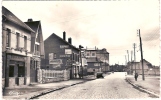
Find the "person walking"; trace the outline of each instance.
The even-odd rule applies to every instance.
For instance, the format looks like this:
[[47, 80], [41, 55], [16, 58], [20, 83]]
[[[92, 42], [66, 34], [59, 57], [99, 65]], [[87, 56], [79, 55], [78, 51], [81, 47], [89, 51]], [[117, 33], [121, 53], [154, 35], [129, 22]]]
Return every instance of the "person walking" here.
[[134, 75], [135, 79], [135, 81], [137, 81], [138, 75], [138, 73], [135, 73], [135, 77]]

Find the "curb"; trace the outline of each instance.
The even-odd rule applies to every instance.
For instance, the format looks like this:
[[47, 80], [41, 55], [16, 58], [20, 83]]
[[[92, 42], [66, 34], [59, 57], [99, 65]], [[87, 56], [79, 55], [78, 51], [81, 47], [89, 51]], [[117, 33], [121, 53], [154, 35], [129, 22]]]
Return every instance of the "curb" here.
[[40, 91], [34, 92], [30, 94], [26, 95], [28, 96], [24, 95], [24, 97], [22, 94], [22, 97], [17, 97], [9, 98], [11, 97], [7, 98], [3, 98], [6, 99], [25, 99], [26, 100], [33, 99], [46, 94], [54, 91], [60, 90], [65, 88], [70, 87], [75, 85], [84, 83], [88, 81], [94, 80], [96, 79], [92, 79], [88, 80], [89, 79], [85, 80], [84, 80], [80, 82], [71, 84], [69, 85], [62, 86], [52, 89], [47, 89]]
[[84, 82], [80, 82], [69, 85], [55, 89], [47, 90], [41, 93], [35, 95], [28, 98], [24, 98], [27, 99], [33, 99], [40, 96], [44, 95], [51, 92], [63, 89], [69, 87], [79, 84], [81, 84], [87, 81], [82, 81]]
[[125, 80], [133, 86], [140, 90], [144, 91], [145, 92], [154, 96], [158, 98], [159, 98], [161, 97], [157, 94], [146, 89], [142, 88], [141, 87], [134, 84], [126, 78]]

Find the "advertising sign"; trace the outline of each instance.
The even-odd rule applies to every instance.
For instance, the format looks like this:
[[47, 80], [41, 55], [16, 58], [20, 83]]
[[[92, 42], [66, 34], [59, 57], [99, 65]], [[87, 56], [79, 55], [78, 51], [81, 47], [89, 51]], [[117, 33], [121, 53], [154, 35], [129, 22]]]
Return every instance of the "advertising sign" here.
[[52, 60], [53, 58], [53, 53], [49, 53], [49, 60]]
[[62, 59], [50, 59], [49, 62], [49, 64], [62, 64]]
[[72, 50], [70, 49], [65, 49], [65, 54], [72, 54]]

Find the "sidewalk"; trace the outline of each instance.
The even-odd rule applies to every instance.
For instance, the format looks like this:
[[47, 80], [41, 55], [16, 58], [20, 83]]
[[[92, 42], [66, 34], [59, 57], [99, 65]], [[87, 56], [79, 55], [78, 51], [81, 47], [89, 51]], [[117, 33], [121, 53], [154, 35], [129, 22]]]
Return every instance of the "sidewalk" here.
[[135, 79], [133, 75], [127, 75], [126, 78], [127, 81], [135, 87], [141, 90], [151, 94], [157, 97], [160, 97], [160, 76], [145, 76], [145, 80], [142, 80], [142, 75], [138, 75], [140, 76], [138, 78], [136, 82]]
[[30, 99], [37, 96], [48, 93], [54, 91], [62, 89], [68, 87], [78, 84], [80, 84], [88, 81], [93, 80], [95, 79], [94, 75], [89, 75], [91, 76], [86, 76], [82, 79], [73, 79], [65, 81], [56, 82], [52, 83], [40, 84], [33, 84], [29, 86], [25, 86], [19, 87], [12, 89], [14, 88], [9, 88], [5, 89], [5, 90], [4, 94], [3, 99]]

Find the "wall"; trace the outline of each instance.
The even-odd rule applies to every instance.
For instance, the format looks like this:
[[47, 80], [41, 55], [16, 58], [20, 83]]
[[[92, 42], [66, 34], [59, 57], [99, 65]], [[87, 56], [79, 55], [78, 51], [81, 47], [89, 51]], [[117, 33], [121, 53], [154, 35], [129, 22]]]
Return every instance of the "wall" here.
[[[41, 64], [43, 65], [42, 68], [46, 68], [47, 65], [49, 65], [49, 70], [50, 69], [52, 69], [63, 70], [67, 67], [65, 66], [68, 59], [72, 59], [72, 55], [68, 54], [69, 55], [65, 55], [65, 49], [72, 49], [72, 53], [74, 53], [78, 55], [79, 55], [79, 51], [72, 47], [68, 44], [66, 43], [62, 40], [56, 36], [52, 34], [51, 36], [44, 41], [45, 56], [45, 60], [44, 61], [43, 59]], [[53, 53], [53, 56], [55, 52], [56, 54], [56, 59], [61, 59], [63, 64], [60, 64], [60, 67], [53, 68], [58, 65], [50, 65], [49, 64], [49, 53]]]
[[[20, 35], [19, 46], [20, 47], [24, 48], [24, 36], [27, 36], [27, 49], [29, 53], [31, 50], [31, 38], [30, 40], [31, 36], [31, 32], [28, 31], [17, 26], [11, 23], [3, 23], [3, 27], [10, 29], [12, 33], [11, 32], [11, 36], [10, 47], [13, 47], [15, 50], [16, 46], [16, 41], [15, 43], [16, 39], [16, 32], [21, 33], [19, 34], [23, 34], [23, 36]], [[2, 34], [5, 36], [3, 37], [6, 37], [6, 34]], [[5, 41], [6, 39], [3, 40]]]

